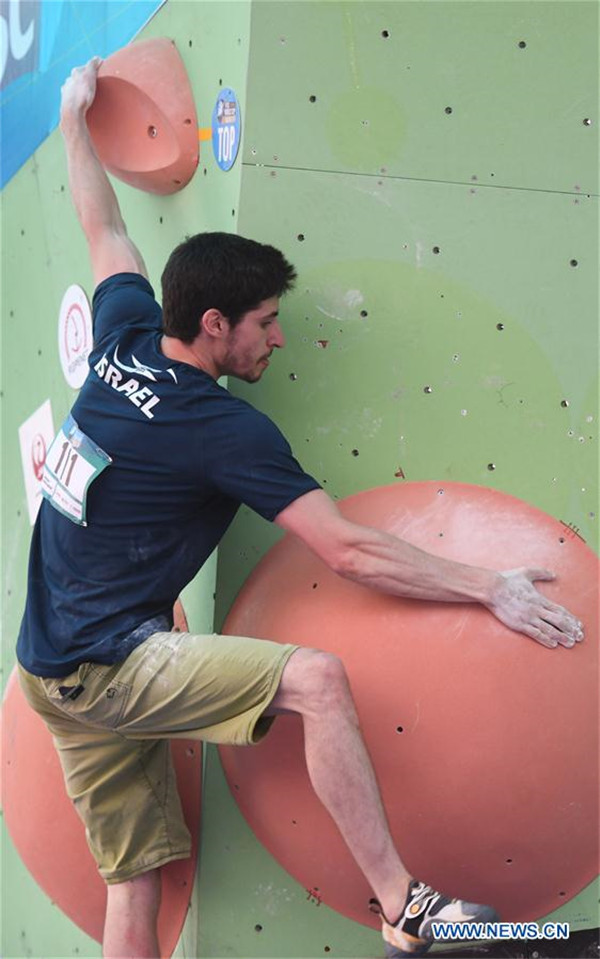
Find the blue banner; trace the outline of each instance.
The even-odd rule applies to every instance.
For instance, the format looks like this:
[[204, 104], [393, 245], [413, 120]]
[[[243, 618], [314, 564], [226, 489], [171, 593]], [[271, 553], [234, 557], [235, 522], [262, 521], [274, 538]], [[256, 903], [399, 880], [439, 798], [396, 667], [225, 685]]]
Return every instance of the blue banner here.
[[73, 67], [84, 64], [95, 54], [105, 58], [131, 40], [166, 0], [0, 0], [0, 85], [1, 187], [5, 185], [57, 125], [59, 117], [60, 89]]

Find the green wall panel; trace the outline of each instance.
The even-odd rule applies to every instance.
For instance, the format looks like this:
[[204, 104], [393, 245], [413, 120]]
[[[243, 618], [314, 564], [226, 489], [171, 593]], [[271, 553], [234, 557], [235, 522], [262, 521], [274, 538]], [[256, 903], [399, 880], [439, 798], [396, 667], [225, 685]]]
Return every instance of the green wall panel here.
[[[15, 662], [14, 648], [25, 596], [26, 568], [31, 530], [25, 496], [17, 428], [49, 397], [56, 429], [76, 396], [63, 377], [57, 347], [58, 312], [62, 296], [72, 282], [83, 286], [91, 300], [93, 285], [86, 246], [70, 200], [61, 136], [55, 131], [2, 191], [2, 438], [3, 460], [2, 534], [2, 667], [5, 681]], [[153, 286], [159, 294], [161, 270], [171, 249], [187, 235], [204, 230], [235, 230], [242, 164], [238, 163], [227, 175], [218, 169], [210, 142], [201, 144], [200, 164], [194, 179], [183, 192], [169, 197], [152, 196], [114, 182], [130, 234], [144, 255]], [[231, 86], [244, 97], [248, 59], [250, 4], [246, 2], [206, 3], [169, 0], [141, 35], [173, 37], [186, 66], [195, 97], [200, 127], [210, 127], [212, 110], [221, 86]], [[2, 822], [2, 954], [6, 957], [100, 956], [100, 946], [77, 929], [36, 885], [21, 861]], [[216, 564], [213, 559], [183, 595], [192, 628], [203, 633], [212, 629]], [[196, 907], [194, 903], [177, 954], [196, 955]]]
[[440, 2], [288, 2], [262, 0], [253, 9], [253, 60], [248, 89], [248, 130], [244, 158], [249, 163], [464, 182], [583, 193], [597, 192], [597, 39], [598, 5], [593, 2]]
[[[597, 306], [595, 281], [597, 200], [575, 205], [570, 197], [533, 191], [482, 189], [475, 195], [461, 185], [390, 180], [293, 170], [245, 169], [240, 230], [282, 247], [299, 267], [299, 288], [283, 304], [282, 317], [288, 342], [259, 385], [231, 384], [235, 391], [274, 416], [302, 462], [336, 498], [372, 486], [408, 480], [445, 479], [494, 486], [530, 502], [576, 527], [593, 547], [597, 542]], [[220, 580], [219, 599], [225, 609], [255, 560], [260, 524], [245, 513], [229, 536], [241, 548], [221, 551], [220, 562], [227, 571]], [[539, 242], [533, 252], [527, 223], [535, 223]], [[579, 266], [571, 268], [568, 250], [581, 250]]]
[[[585, 3], [340, 3], [254, 3], [239, 231], [280, 247], [299, 269], [298, 289], [282, 303], [282, 323], [288, 342], [259, 384], [229, 383], [232, 390], [272, 416], [287, 435], [297, 456], [336, 499], [379, 484], [428, 479], [464, 481], [502, 489], [573, 525], [595, 550], [598, 544], [598, 407], [597, 6]], [[219, 628], [241, 584], [280, 533], [243, 508], [219, 550], [216, 621]], [[598, 884], [594, 883], [551, 918], [570, 922], [572, 931], [598, 925]], [[272, 881], [273, 869], [258, 851], [247, 859], [239, 856], [234, 888]], [[243, 951], [232, 941], [219, 945], [206, 934], [202, 955], [261, 955], [250, 934]], [[307, 939], [304, 953], [297, 942], [282, 942], [280, 956], [321, 956], [323, 947]], [[334, 954], [347, 955], [336, 934], [339, 917], [329, 915], [325, 929]], [[381, 946], [365, 942], [357, 925], [354, 956], [379, 954]], [[250, 930], [258, 912], [245, 901], [239, 919]], [[247, 826], [233, 848], [241, 854], [249, 841]], [[226, 908], [221, 900], [214, 905], [226, 924]], [[223, 897], [234, 885], [223, 875]]]
[[376, 931], [356, 924], [309, 897], [308, 892], [279, 865], [259, 842], [237, 809], [222, 772], [216, 748], [210, 746], [208, 751], [202, 862], [196, 895], [199, 919], [197, 956], [212, 959], [229, 956], [247, 959], [308, 959], [312, 957], [355, 959], [359, 956], [376, 956], [382, 954], [381, 939]]

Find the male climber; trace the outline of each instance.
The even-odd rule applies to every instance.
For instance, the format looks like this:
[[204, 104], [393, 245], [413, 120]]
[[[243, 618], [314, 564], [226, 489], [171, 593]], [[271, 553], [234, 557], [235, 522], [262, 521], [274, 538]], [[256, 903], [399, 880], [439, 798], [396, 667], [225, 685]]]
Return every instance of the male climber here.
[[72, 197], [88, 244], [96, 287], [93, 304], [95, 338], [89, 375], [48, 456], [42, 505], [32, 539], [26, 607], [18, 641], [21, 682], [29, 702], [43, 717], [55, 738], [69, 794], [86, 825], [89, 845], [109, 889], [102, 952], [111, 959], [159, 956], [156, 934], [161, 865], [190, 855], [190, 847], [170, 764], [168, 740], [176, 734], [216, 743], [251, 745], [265, 735], [278, 712], [296, 712], [303, 718], [307, 767], [315, 790], [335, 821], [380, 904], [387, 956], [394, 957], [423, 953], [432, 942], [432, 920], [491, 920], [492, 908], [449, 898], [409, 875], [393, 845], [371, 763], [365, 749], [343, 665], [337, 657], [321, 651], [248, 638], [193, 635], [172, 630], [174, 600], [216, 547], [241, 502], [300, 538], [339, 575], [392, 595], [437, 601], [479, 602], [506, 625], [547, 647], [572, 646], [583, 638], [581, 623], [535, 590], [533, 580], [554, 578], [546, 569], [500, 572], [454, 563], [428, 554], [388, 534], [346, 521], [318, 483], [301, 469], [272, 420], [217, 384], [224, 374], [255, 383], [263, 375], [275, 350], [285, 346], [277, 305], [296, 277], [293, 268], [276, 249], [229, 234], [200, 234], [185, 241], [171, 254], [162, 277], [162, 312], [154, 297], [141, 255], [128, 236], [114, 192], [91, 144], [84, 116], [95, 96], [98, 59], [72, 72], [63, 89], [61, 115]]

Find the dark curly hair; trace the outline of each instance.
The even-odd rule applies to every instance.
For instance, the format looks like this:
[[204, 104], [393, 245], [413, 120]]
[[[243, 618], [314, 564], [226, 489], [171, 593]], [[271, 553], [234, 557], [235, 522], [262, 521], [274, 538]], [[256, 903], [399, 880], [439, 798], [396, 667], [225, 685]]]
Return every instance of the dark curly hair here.
[[281, 296], [293, 287], [296, 276], [295, 269], [276, 248], [232, 234], [216, 232], [198, 234], [188, 238], [171, 253], [161, 277], [162, 291], [163, 329], [165, 334], [190, 344], [200, 332], [199, 321], [203, 314], [211, 308], [218, 309], [234, 327], [247, 312], [257, 307], [261, 301], [276, 296]]

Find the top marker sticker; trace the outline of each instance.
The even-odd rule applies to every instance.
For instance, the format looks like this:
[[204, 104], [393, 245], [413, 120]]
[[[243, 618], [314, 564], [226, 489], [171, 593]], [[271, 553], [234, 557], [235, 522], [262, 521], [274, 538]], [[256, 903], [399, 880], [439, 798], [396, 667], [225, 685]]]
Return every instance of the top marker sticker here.
[[224, 171], [229, 171], [237, 159], [241, 138], [241, 111], [238, 99], [233, 90], [225, 87], [220, 93], [215, 105], [212, 116], [212, 141], [214, 154], [219, 167]]

